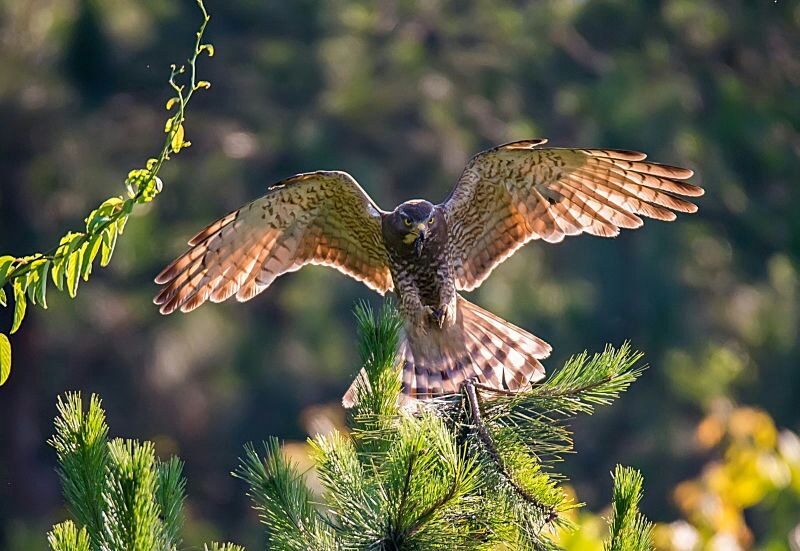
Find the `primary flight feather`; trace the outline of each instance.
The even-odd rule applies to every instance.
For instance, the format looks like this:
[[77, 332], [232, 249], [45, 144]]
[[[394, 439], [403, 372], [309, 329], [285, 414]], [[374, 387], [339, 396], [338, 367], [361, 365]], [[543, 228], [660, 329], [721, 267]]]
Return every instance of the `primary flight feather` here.
[[[693, 175], [691, 170], [647, 162], [643, 153], [617, 150], [542, 148], [546, 140], [528, 140], [498, 146], [473, 157], [448, 198], [438, 206], [423, 200], [406, 201], [390, 212], [381, 210], [350, 175], [332, 170], [297, 175], [270, 187], [266, 195], [214, 222], [189, 241], [190, 249], [165, 268], [155, 279], [163, 288], [154, 300], [163, 314], [191, 311], [207, 301], [220, 302], [235, 294], [238, 301], [247, 301], [268, 287], [276, 277], [309, 264], [332, 266], [382, 294], [393, 290], [398, 296], [405, 331], [398, 347], [404, 392], [413, 398], [428, 398], [457, 392], [462, 382], [470, 378], [497, 389], [517, 390], [545, 376], [541, 362], [552, 350], [544, 341], [465, 300], [457, 292], [478, 288], [495, 267], [530, 240], [539, 239], [555, 243], [567, 236], [585, 233], [606, 237], [616, 236], [622, 228], [641, 227], [643, 216], [671, 222], [678, 212], [693, 213], [698, 207], [684, 198], [702, 196], [702, 188], [684, 182]], [[352, 387], [345, 396], [346, 405], [353, 403]]]

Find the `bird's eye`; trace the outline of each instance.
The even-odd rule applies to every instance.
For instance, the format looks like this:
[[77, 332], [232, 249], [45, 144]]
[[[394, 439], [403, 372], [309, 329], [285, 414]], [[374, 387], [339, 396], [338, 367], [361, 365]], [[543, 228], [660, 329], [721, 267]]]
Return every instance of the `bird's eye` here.
[[428, 221], [428, 225], [432, 225], [434, 223], [435, 219], [435, 218], [433, 215]]
[[408, 227], [412, 226], [412, 223], [410, 219], [406, 217], [404, 217], [403, 220], [404, 225]]

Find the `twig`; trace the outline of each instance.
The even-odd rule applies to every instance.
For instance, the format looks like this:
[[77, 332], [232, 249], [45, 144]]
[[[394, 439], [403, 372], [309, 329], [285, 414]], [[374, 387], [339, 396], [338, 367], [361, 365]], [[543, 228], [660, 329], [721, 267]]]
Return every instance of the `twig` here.
[[470, 408], [474, 425], [480, 438], [497, 467], [503, 477], [520, 497], [534, 507], [546, 514], [545, 522], [549, 524], [559, 516], [554, 507], [546, 505], [542, 503], [519, 485], [513, 478], [507, 469], [503, 460], [499, 453], [487, 428], [482, 419], [478, 398], [476, 391], [477, 384], [471, 379], [464, 382], [462, 386], [465, 392]]

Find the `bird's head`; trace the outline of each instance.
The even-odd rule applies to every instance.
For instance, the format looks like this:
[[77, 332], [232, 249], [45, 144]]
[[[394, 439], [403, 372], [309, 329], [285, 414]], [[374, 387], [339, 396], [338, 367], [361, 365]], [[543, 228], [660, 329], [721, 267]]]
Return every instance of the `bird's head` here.
[[394, 242], [400, 242], [407, 246], [412, 246], [417, 257], [421, 254], [426, 241], [439, 226], [440, 222], [440, 215], [433, 204], [424, 200], [410, 200], [399, 205], [386, 217], [384, 225], [384, 234]]

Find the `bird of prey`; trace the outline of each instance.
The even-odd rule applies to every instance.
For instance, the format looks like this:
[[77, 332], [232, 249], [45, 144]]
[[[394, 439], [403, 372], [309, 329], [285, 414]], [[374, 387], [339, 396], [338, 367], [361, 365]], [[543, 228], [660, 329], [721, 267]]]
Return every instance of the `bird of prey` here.
[[[321, 171], [296, 175], [269, 187], [265, 195], [212, 223], [189, 241], [190, 249], [167, 266], [154, 280], [164, 286], [154, 300], [163, 314], [191, 311], [207, 301], [221, 302], [235, 294], [238, 301], [247, 301], [266, 289], [279, 276], [308, 264], [332, 266], [381, 294], [395, 292], [405, 327], [397, 349], [404, 394], [421, 399], [456, 393], [467, 378], [492, 388], [516, 392], [545, 376], [541, 362], [552, 350], [546, 342], [466, 300], [458, 292], [475, 290], [504, 259], [535, 238], [556, 244], [565, 237], [585, 233], [605, 237], [615, 237], [622, 228], [639, 228], [642, 216], [670, 222], [676, 218], [675, 212], [693, 213], [698, 207], [682, 197], [701, 197], [704, 189], [684, 182], [693, 175], [692, 170], [647, 162], [645, 154], [623, 150], [544, 148], [545, 139], [511, 142], [480, 153], [471, 159], [446, 201], [435, 205], [425, 200], [408, 200], [391, 211], [381, 210], [347, 172]], [[353, 386], [343, 402], [352, 405]]]

